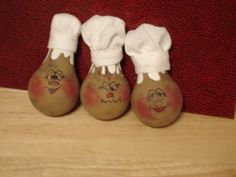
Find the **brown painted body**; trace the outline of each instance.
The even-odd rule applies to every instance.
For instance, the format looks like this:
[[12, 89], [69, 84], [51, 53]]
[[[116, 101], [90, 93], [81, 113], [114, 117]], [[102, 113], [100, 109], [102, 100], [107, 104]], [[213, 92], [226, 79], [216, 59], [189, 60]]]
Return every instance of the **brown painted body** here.
[[75, 72], [74, 67], [69, 61], [69, 57], [67, 58], [64, 57], [64, 54], [60, 54], [59, 58], [55, 60], [51, 60], [51, 50], [48, 56], [41, 65], [39, 69], [34, 73], [30, 79], [28, 87], [28, 94], [31, 101], [34, 106], [41, 112], [47, 115], [52, 116], [60, 116], [65, 114], [71, 111], [75, 107], [78, 100], [79, 92], [79, 83]]
[[89, 72], [81, 87], [81, 92], [80, 96], [81, 98], [81, 102], [85, 109], [94, 117], [101, 120], [111, 120], [119, 117], [125, 112], [128, 107], [130, 98], [130, 89], [128, 83], [126, 79], [122, 73], [118, 74], [110, 74], [107, 69], [106, 74], [101, 75], [101, 67], [96, 67], [94, 73]]
[[171, 124], [176, 121], [181, 112], [183, 102], [182, 95], [179, 88], [167, 72], [166, 74], [159, 73], [159, 74], [161, 78], [159, 81], [155, 81], [149, 78], [147, 74], [144, 74], [143, 82], [135, 86], [132, 93], [131, 104], [136, 116], [140, 120], [145, 124], [151, 127], [162, 127], [167, 126]]

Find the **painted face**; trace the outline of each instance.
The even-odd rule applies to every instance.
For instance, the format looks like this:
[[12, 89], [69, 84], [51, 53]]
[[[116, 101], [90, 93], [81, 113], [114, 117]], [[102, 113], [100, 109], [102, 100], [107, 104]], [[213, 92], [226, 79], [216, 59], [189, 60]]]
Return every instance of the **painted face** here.
[[151, 111], [151, 112], [155, 113], [159, 113], [164, 111], [168, 105], [168, 101], [166, 95], [166, 94], [162, 89], [158, 88], [154, 89], [150, 89], [148, 92], [147, 100], [149, 104], [149, 108]]
[[114, 82], [116, 81], [103, 81], [100, 86], [99, 89], [103, 90], [102, 91], [101, 99], [101, 103], [116, 103], [121, 102], [121, 97], [119, 93], [120, 88], [121, 84], [119, 83]]
[[46, 88], [48, 89], [49, 93], [53, 94], [54, 93], [60, 88], [61, 88], [64, 77], [64, 75], [62, 71], [60, 70], [56, 70], [50, 69], [46, 74], [44, 78], [47, 80], [47, 84]]
[[103, 120], [110, 120], [119, 117], [125, 111], [129, 104], [130, 95], [130, 91], [128, 83], [123, 74], [109, 74], [109, 73], [102, 75], [98, 72], [100, 68], [96, 68], [95, 73], [91, 73], [87, 76], [82, 85], [80, 94], [81, 96], [81, 101], [86, 110], [93, 116], [98, 119]]

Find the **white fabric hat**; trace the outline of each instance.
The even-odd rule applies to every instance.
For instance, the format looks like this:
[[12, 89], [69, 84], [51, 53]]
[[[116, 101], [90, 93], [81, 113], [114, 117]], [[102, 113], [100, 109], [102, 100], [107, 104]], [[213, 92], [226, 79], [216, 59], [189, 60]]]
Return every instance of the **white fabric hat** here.
[[170, 69], [169, 56], [168, 50], [170, 49], [171, 43], [171, 39], [169, 34], [165, 27], [159, 27], [149, 24], [142, 24], [137, 28], [128, 32], [126, 38], [125, 43], [125, 47], [126, 53], [130, 56], [135, 67], [135, 71], [137, 74], [146, 73], [154, 73], [163, 72]]
[[124, 45], [125, 37], [125, 22], [119, 18], [111, 16], [103, 16], [95, 15], [82, 25], [82, 35], [83, 39], [85, 42], [90, 48], [92, 61], [95, 65], [96, 66], [108, 66], [113, 65], [120, 62], [123, 57], [122, 46]]
[[48, 44], [48, 48], [59, 49], [74, 52], [77, 50], [78, 37], [80, 33], [81, 23], [76, 17], [70, 14], [66, 13], [55, 14], [54, 16], [51, 23], [51, 27], [50, 36]]

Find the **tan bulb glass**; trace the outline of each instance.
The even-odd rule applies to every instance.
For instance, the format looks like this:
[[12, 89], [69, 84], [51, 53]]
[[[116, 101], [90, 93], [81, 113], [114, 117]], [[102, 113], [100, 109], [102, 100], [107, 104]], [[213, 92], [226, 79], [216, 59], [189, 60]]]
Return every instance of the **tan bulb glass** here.
[[117, 63], [116, 68], [120, 72], [115, 74], [110, 73], [106, 67], [104, 66], [106, 73], [102, 75], [102, 67], [96, 67], [94, 66], [85, 79], [82, 85], [81, 89], [81, 93], [80, 95], [82, 104], [89, 113], [94, 117], [101, 120], [111, 120], [117, 118], [123, 114], [126, 110], [129, 104], [130, 96], [130, 90], [129, 85], [120, 68]]
[[48, 57], [44, 61], [38, 70], [34, 73], [30, 79], [28, 87], [28, 93], [31, 101], [34, 106], [41, 112], [49, 116], [60, 116], [65, 114], [71, 111], [75, 107], [78, 100], [79, 92], [79, 83], [75, 72], [74, 67], [69, 61], [69, 57], [65, 57], [63, 53], [60, 54], [58, 58], [54, 61], [51, 57], [52, 50], [50, 50]]
[[161, 79], [158, 81], [153, 80], [148, 77], [148, 74], [143, 74], [143, 82], [140, 84], [136, 84], [133, 90], [131, 100], [132, 109], [139, 120], [140, 120], [145, 124], [151, 127], [162, 127], [167, 126], [175, 122], [179, 116], [181, 112], [183, 102], [182, 95], [178, 86], [177, 85], [167, 72], [163, 73], [159, 73]]

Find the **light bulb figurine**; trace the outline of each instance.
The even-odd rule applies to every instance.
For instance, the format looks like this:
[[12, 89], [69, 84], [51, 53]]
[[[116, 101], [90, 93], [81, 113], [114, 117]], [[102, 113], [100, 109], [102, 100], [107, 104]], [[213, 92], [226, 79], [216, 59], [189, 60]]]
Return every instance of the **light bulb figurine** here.
[[116, 17], [110, 16], [101, 16], [95, 15], [82, 25], [82, 35], [83, 39], [90, 49], [92, 63], [89, 72], [81, 86], [81, 102], [85, 109], [94, 117], [101, 120], [111, 120], [117, 118], [123, 114], [126, 110], [129, 104], [130, 94], [130, 90], [129, 85], [121, 70], [120, 63], [123, 57], [122, 48], [124, 44], [125, 38], [125, 25], [124, 21]]
[[176, 121], [179, 116], [181, 112], [183, 102], [182, 95], [178, 86], [170, 76], [167, 71], [170, 70], [169, 54], [168, 52], [171, 46], [171, 39], [169, 34], [165, 27], [159, 27], [149, 24], [142, 24], [134, 30], [129, 31], [126, 38], [125, 43], [125, 47], [126, 53], [130, 56], [135, 67], [135, 71], [137, 75], [137, 82], [133, 90], [131, 98], [131, 105], [134, 112], [137, 118], [147, 125], [151, 127], [162, 127], [167, 126], [171, 124]]
[[46, 57], [41, 65], [38, 70], [34, 73], [30, 79], [28, 86], [28, 94], [31, 101], [35, 108], [36, 108], [41, 112], [49, 116], [60, 116], [65, 114], [71, 111], [76, 105], [78, 100], [79, 94], [79, 84], [74, 67], [74, 54], [77, 49], [78, 37], [80, 33], [81, 24], [79, 20], [74, 16], [70, 14], [64, 13], [54, 15], [51, 24], [50, 38], [48, 44], [49, 51]]

